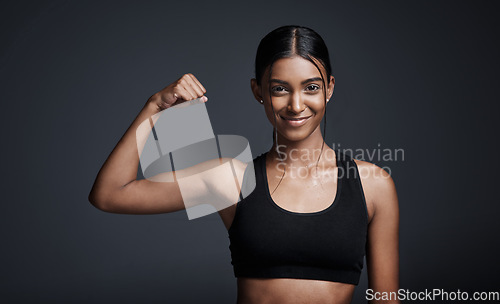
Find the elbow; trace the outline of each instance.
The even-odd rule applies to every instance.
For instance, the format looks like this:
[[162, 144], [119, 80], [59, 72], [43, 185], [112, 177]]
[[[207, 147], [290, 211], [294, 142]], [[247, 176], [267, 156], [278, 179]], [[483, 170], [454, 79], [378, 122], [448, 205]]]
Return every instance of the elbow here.
[[99, 193], [93, 189], [92, 190], [89, 194], [88, 199], [88, 200], [94, 207], [102, 211], [112, 213], [113, 208], [111, 203], [110, 196], [102, 193]]

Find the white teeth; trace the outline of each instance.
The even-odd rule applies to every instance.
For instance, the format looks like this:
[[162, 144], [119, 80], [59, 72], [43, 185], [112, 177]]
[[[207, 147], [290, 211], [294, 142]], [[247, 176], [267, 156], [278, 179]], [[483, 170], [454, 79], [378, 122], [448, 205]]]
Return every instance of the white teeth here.
[[283, 118], [286, 120], [300, 121], [306, 119], [306, 118], [295, 119], [291, 119]]

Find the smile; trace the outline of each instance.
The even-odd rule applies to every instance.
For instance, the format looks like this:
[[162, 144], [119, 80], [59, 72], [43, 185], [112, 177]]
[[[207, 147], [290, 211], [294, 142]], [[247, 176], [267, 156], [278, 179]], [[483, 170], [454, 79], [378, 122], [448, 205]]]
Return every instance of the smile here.
[[311, 116], [298, 118], [288, 118], [281, 116], [280, 116], [288, 125], [296, 127], [299, 126], [301, 126], [307, 122]]

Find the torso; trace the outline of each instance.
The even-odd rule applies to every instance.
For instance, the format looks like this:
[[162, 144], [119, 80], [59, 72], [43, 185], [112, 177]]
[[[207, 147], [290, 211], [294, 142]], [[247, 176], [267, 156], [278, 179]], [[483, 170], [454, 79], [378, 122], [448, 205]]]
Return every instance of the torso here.
[[[238, 304], [269, 303], [350, 303], [356, 285], [327, 281], [277, 278], [273, 279], [247, 278], [238, 278]], [[321, 185], [313, 178], [283, 178], [280, 185], [272, 194], [273, 201], [280, 207], [290, 211], [304, 213], [316, 212], [327, 208], [332, 202], [336, 195], [338, 172], [334, 161], [324, 165], [320, 162], [320, 176], [323, 176]], [[280, 180], [282, 172], [278, 170], [267, 154], [266, 167], [269, 191], [273, 192]], [[374, 211], [373, 202], [369, 183], [369, 179], [363, 179], [362, 173], [361, 176], [368, 213], [368, 222], [372, 219]], [[218, 212], [226, 228], [230, 228], [235, 215], [236, 205], [233, 205]], [[369, 163], [362, 161], [355, 160], [361, 173], [365, 168]], [[335, 172], [330, 176], [323, 174], [326, 172]], [[311, 176], [304, 174], [300, 176]]]

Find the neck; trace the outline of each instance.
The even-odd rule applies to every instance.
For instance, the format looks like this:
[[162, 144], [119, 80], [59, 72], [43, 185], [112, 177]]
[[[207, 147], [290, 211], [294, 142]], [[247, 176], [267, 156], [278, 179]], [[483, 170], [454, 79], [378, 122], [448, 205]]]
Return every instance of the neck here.
[[273, 136], [273, 145], [271, 149], [268, 153], [273, 161], [280, 162], [290, 165], [293, 164], [298, 167], [308, 167], [316, 163], [319, 158], [320, 162], [324, 159], [327, 151], [332, 150], [324, 141], [319, 126], [311, 135], [304, 139], [299, 141], [292, 141], [285, 138], [278, 131], [278, 146]]

